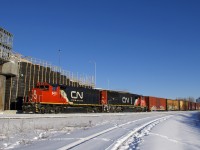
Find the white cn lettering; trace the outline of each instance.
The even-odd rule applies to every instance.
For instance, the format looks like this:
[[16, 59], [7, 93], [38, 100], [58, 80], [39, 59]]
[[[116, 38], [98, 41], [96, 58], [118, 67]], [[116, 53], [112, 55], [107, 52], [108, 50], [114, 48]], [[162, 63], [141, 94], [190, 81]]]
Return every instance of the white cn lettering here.
[[76, 99], [81, 98], [79, 99], [83, 99], [83, 92], [73, 91], [71, 91], [71, 98]]
[[129, 98], [125, 97], [122, 97], [122, 103], [129, 103]]

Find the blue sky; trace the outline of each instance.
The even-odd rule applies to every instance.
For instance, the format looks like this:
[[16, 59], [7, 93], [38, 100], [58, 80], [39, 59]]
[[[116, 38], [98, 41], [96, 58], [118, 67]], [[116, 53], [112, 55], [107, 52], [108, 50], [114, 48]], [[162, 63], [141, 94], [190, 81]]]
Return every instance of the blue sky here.
[[187, 0], [164, 0], [160, 1], [138, 0], [127, 0], [123, 1], [115, 0], [52, 0], [8, 0], [1, 1], [0, 18], [0, 26], [14, 34], [14, 50], [26, 56], [30, 56], [48, 61], [55, 65], [59, 64], [58, 50], [62, 49], [60, 61], [62, 68], [74, 72], [84, 73], [90, 75], [94, 75], [94, 65], [89, 61], [95, 61], [97, 66], [97, 87], [102, 88], [108, 88], [108, 79], [109, 81], [109, 89], [126, 90], [139, 94], [171, 98], [192, 96], [196, 98], [200, 96], [200, 60], [200, 1], [196, 0], [191, 1]]

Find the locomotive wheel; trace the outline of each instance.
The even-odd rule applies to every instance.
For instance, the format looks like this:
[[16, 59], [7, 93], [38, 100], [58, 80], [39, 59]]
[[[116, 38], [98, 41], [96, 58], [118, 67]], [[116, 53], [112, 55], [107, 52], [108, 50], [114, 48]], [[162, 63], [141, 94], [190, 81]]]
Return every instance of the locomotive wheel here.
[[48, 106], [46, 106], [45, 113], [51, 113], [52, 107]]
[[97, 113], [98, 111], [97, 107], [93, 107], [93, 113]]
[[111, 106], [110, 111], [111, 112], [113, 113], [116, 112], [116, 107], [115, 106]]
[[28, 113], [35, 113], [35, 108], [31, 105], [27, 105], [25, 108], [25, 112]]
[[49, 109], [49, 113], [55, 113], [55, 108], [54, 107], [50, 107]]
[[118, 112], [123, 112], [123, 108], [121, 107], [117, 107], [116, 110]]
[[61, 113], [61, 109], [58, 105], [56, 108], [55, 106], [55, 114]]
[[43, 114], [45, 113], [45, 107], [41, 107], [40, 109], [40, 113]]

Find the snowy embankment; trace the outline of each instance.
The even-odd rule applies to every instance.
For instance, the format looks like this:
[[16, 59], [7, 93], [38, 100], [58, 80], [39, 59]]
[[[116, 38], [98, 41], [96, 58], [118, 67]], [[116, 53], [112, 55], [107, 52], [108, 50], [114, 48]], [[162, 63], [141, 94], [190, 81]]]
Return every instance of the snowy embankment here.
[[0, 116], [0, 149], [12, 149], [20, 145], [26, 145], [34, 143], [36, 141], [42, 140], [46, 140], [50, 138], [59, 134], [69, 134], [75, 130], [79, 129], [83, 129], [90, 128], [94, 124], [96, 125], [106, 123], [106, 122], [100, 119], [98, 115], [90, 114], [92, 115], [84, 115], [76, 114], [72, 115], [66, 114], [53, 115], [55, 114], [49, 115], [37, 115], [33, 114], [29, 115], [19, 114], [15, 114], [17, 115], [4, 115]]
[[[47, 148], [56, 149], [69, 147], [70, 144], [83, 143], [75, 149], [83, 148], [87, 149], [89, 145], [94, 147], [89, 149], [103, 150], [107, 149], [142, 149], [146, 150], [169, 149], [179, 149], [185, 147], [189, 149], [200, 149], [200, 135], [199, 137], [200, 129], [200, 113], [196, 112], [171, 112], [152, 112], [150, 113], [126, 113], [94, 114], [74, 114], [42, 115], [24, 115], [20, 114], [16, 115], [0, 115], [0, 149], [22, 149], [20, 148], [29, 149], [32, 145], [32, 149], [37, 149], [42, 146], [47, 146]], [[102, 144], [96, 144], [94, 145], [88, 144], [97, 142]], [[51, 142], [56, 141], [57, 146]], [[168, 116], [173, 115], [172, 118]]]
[[148, 116], [150, 113], [119, 113], [117, 114], [56, 114], [58, 115], [52, 114], [46, 114], [42, 115], [36, 114], [11, 114], [13, 115], [1, 114], [0, 117], [0, 149], [12, 149], [20, 146], [24, 146], [33, 144], [34, 142], [51, 139], [51, 138], [61, 134], [66, 135], [71, 133], [77, 130], [86, 130], [92, 127], [111, 123], [116, 124], [122, 123], [127, 121], [136, 119], [142, 116]]
[[185, 113], [184, 113], [169, 117], [164, 117], [160, 119], [152, 121], [146, 124], [141, 126], [122, 138], [117, 141], [112, 149], [113, 150], [127, 150], [132, 149], [132, 150], [136, 149], [151, 150], [161, 150], [159, 149], [166, 150], [173, 149], [180, 150], [184, 149], [193, 150], [199, 150], [200, 148], [200, 135], [199, 137], [200, 129], [200, 112], [191, 112], [187, 114]]

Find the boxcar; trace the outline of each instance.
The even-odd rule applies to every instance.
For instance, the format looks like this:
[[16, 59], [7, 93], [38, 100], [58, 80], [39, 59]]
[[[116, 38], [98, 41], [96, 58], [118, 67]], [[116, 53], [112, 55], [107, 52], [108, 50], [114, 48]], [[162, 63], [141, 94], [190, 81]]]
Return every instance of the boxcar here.
[[188, 101], [180, 100], [179, 100], [180, 110], [183, 111], [189, 110], [188, 109], [189, 104]]
[[167, 99], [167, 110], [170, 111], [178, 111], [179, 109], [179, 102], [180, 101], [176, 100]]
[[167, 103], [165, 98], [161, 98], [148, 96], [145, 96], [145, 99], [147, 106], [148, 111], [163, 111], [167, 109], [166, 106], [167, 108], [166, 103]]
[[194, 102], [192, 102], [192, 110], [196, 110], [196, 103]]
[[188, 110], [192, 110], [192, 102], [188, 102]]
[[200, 103], [196, 103], [196, 110], [200, 110]]

